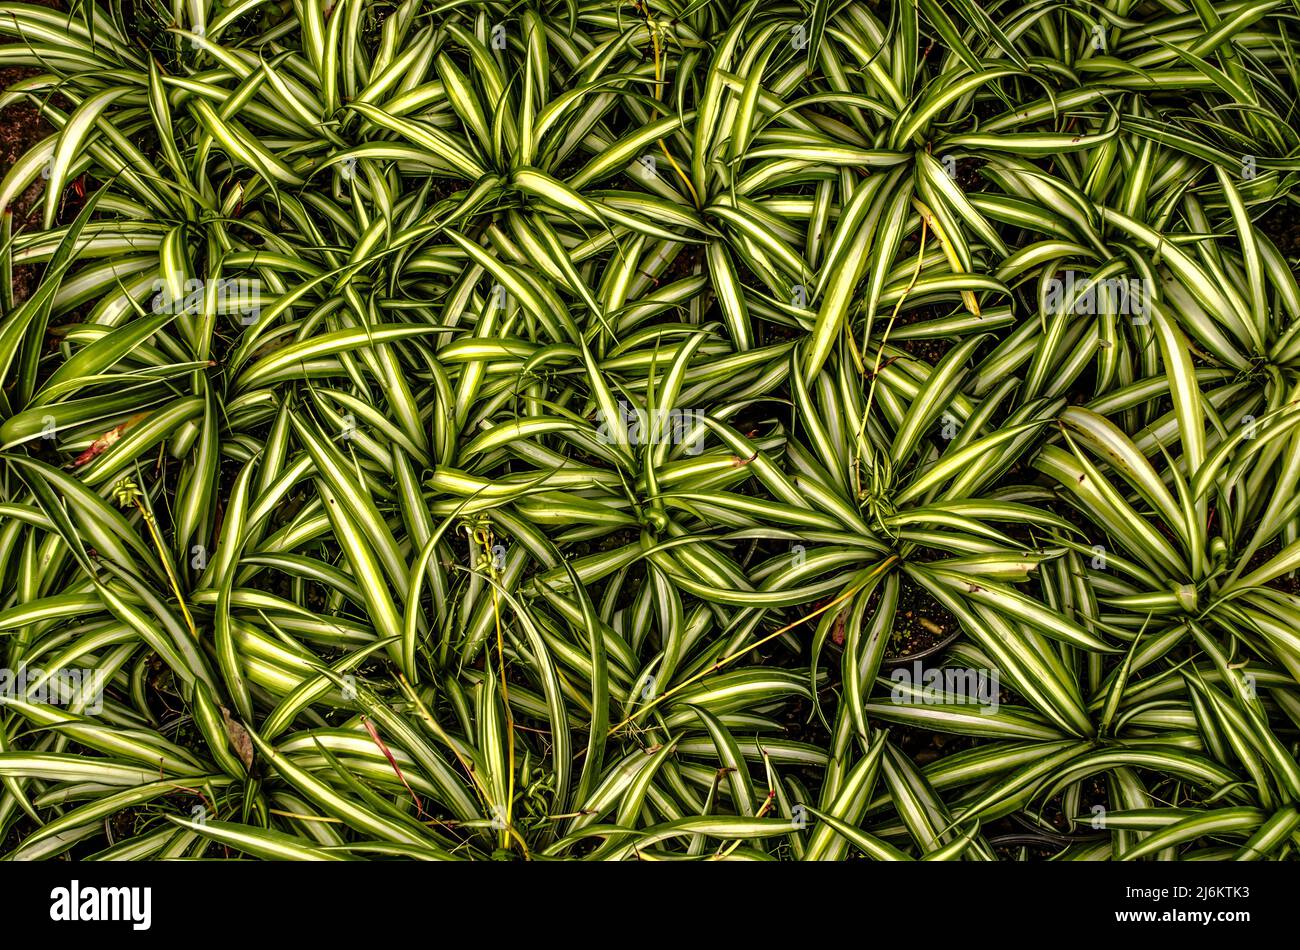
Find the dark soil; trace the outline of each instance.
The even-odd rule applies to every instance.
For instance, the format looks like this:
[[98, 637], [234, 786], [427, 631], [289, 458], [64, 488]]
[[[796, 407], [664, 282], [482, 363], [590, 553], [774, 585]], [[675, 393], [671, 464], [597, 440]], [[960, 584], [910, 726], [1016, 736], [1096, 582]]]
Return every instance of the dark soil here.
[[[36, 106], [25, 103], [12, 105], [0, 111], [0, 178], [7, 174], [14, 164], [37, 142], [54, 131], [50, 125], [42, 119]], [[28, 188], [17, 200], [11, 210], [14, 216], [13, 227], [15, 231], [34, 224], [41, 192], [41, 183], [37, 182]], [[37, 269], [29, 265], [20, 265], [14, 268], [14, 302], [25, 300], [35, 287], [38, 280]], [[0, 68], [0, 90], [6, 89], [14, 83], [38, 73], [36, 69], [28, 67]]]
[[[1252, 557], [1243, 571], [1243, 575], [1253, 572], [1274, 558], [1281, 550], [1281, 542], [1274, 540], [1260, 548]], [[1288, 594], [1300, 596], [1300, 572], [1290, 572], [1268, 582], [1264, 585]]]
[[1293, 259], [1300, 256], [1300, 209], [1292, 204], [1278, 204], [1257, 221], [1258, 228], [1274, 242], [1281, 254], [1286, 258]]
[[894, 620], [894, 630], [887, 653], [886, 661], [907, 659], [932, 648], [951, 636], [958, 628], [957, 620], [925, 590], [903, 575], [900, 585], [899, 601]]
[[[0, 110], [0, 178], [7, 174], [17, 160], [41, 139], [55, 131], [41, 116], [37, 107], [30, 103], [17, 103]], [[13, 207], [0, 210], [12, 211], [14, 218], [12, 226], [14, 231], [34, 223], [34, 211], [41, 193], [41, 184], [37, 181], [18, 198]], [[38, 283], [38, 270], [31, 265], [20, 265], [14, 268], [13, 279], [14, 303], [24, 301]], [[39, 74], [40, 70], [33, 67], [0, 67], [0, 91], [6, 90], [15, 83]], [[35, 4], [57, 9], [60, 5], [52, 0], [29, 0]]]

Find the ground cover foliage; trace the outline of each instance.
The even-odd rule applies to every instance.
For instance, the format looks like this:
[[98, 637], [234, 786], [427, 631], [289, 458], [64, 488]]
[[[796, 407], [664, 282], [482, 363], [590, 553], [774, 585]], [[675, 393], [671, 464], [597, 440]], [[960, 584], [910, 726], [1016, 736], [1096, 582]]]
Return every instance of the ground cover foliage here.
[[0, 838], [8, 858], [1161, 860], [1294, 859], [1300, 839], [1300, 597], [1300, 296], [1296, 268], [1298, 7], [1292, 2], [1195, 0], [674, 3], [112, 2], [83, 0], [62, 9], [0, 3], [0, 65], [30, 68], [0, 99], [37, 105], [52, 129], [2, 179], [0, 413]]

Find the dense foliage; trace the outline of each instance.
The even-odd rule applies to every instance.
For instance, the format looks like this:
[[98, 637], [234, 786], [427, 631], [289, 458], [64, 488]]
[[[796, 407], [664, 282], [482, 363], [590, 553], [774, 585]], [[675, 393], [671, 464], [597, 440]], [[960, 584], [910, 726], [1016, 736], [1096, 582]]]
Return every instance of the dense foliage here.
[[1298, 8], [1286, 0], [601, 2], [175, 1], [75, 0], [64, 10], [0, 3], [0, 65], [33, 67], [0, 101], [36, 103], [54, 130], [5, 175], [0, 390], [0, 838], [9, 857], [792, 859], [1287, 859], [1300, 848], [1300, 427], [1300, 288], [1283, 226], [1300, 196]]

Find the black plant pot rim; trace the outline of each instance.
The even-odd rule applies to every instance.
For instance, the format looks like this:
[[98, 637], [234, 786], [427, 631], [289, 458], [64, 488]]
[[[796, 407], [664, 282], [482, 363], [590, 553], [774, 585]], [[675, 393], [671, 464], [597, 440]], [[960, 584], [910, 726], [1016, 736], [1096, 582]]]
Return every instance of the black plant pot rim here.
[[945, 650], [960, 638], [962, 631], [958, 628], [938, 642], [920, 651], [904, 656], [893, 657], [885, 656], [882, 661], [882, 666], [895, 667], [913, 662], [917, 660], [923, 660], [939, 654]]
[[[1001, 838], [1021, 837], [1028, 838], [1039, 838], [1062, 845], [1066, 845], [1107, 839], [1109, 835], [1104, 832], [1083, 832], [1071, 834], [1055, 831], [1049, 831], [1029, 820], [1019, 813], [1014, 813], [1008, 816], [1025, 830], [1022, 832], [999, 836]], [[995, 839], [989, 839], [990, 843]]]
[[1070, 840], [1062, 840], [1054, 836], [1032, 834], [1028, 833], [1011, 833], [986, 839], [988, 844], [993, 847], [1016, 846], [1016, 845], [1048, 849], [1059, 850], [1077, 842]]

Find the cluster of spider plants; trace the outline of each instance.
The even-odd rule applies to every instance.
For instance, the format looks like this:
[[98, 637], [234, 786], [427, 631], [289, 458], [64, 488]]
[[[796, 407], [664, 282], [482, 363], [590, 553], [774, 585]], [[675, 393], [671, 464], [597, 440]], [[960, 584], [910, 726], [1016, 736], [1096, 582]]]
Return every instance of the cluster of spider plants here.
[[1051, 860], [1291, 859], [1300, 846], [1300, 287], [1297, 283], [1299, 9], [1290, 1], [689, 0], [466, 2], [367, 0], [76, 0], [56, 9], [0, 1], [0, 66], [24, 68], [0, 102], [35, 106], [51, 130], [0, 179], [0, 852], [11, 858]]

